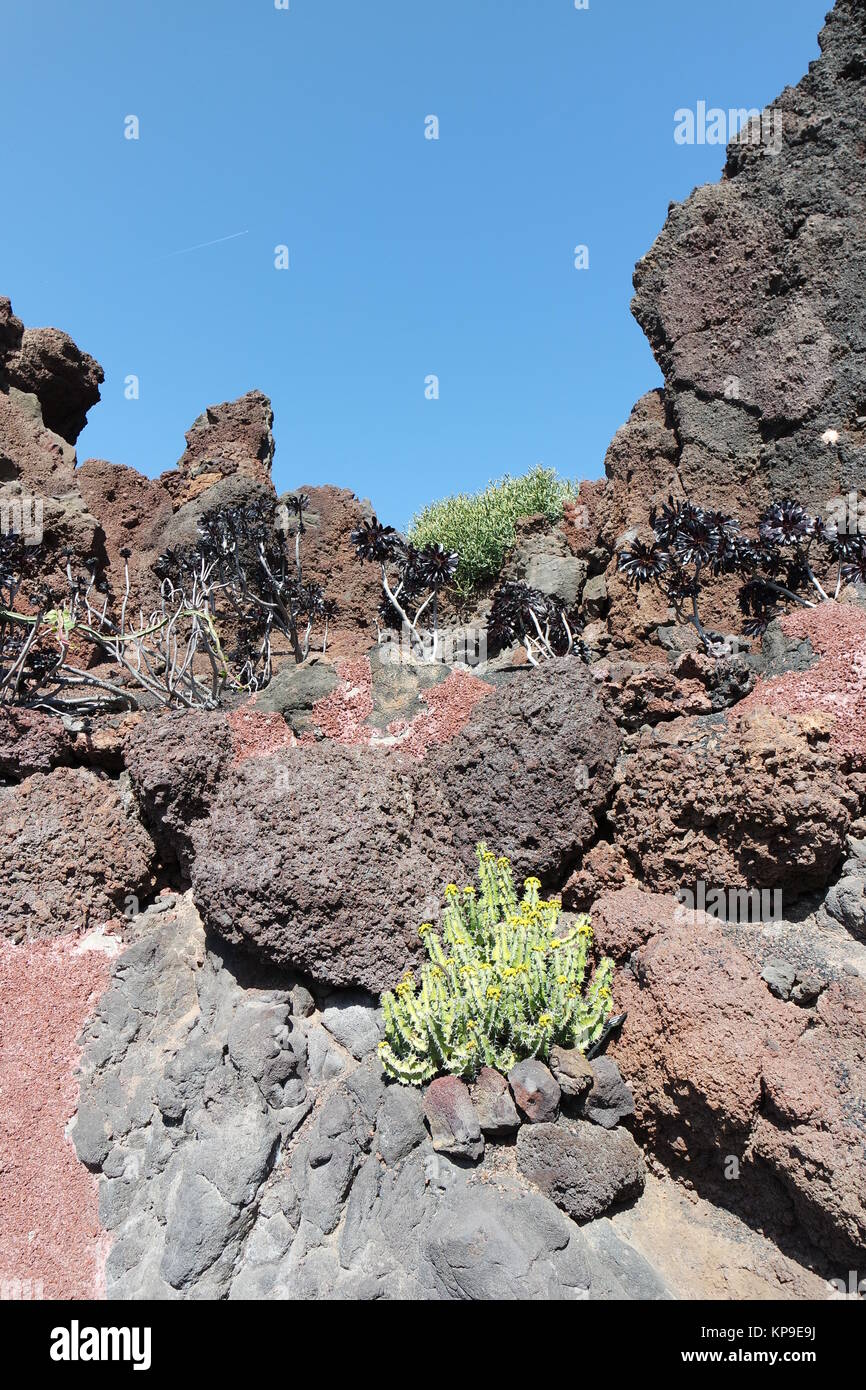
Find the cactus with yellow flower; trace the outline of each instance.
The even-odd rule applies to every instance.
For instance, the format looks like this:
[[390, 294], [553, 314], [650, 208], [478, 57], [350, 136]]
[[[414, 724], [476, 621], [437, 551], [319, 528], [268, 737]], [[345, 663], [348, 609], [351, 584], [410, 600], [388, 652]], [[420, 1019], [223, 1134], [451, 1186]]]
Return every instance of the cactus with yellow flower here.
[[561, 902], [541, 899], [539, 880], [527, 878], [521, 898], [515, 889], [510, 862], [477, 845], [479, 890], [448, 885], [441, 935], [428, 923], [419, 928], [428, 956], [417, 981], [412, 972], [381, 998], [386, 1032], [379, 1053], [386, 1073], [404, 1084], [422, 1085], [442, 1073], [472, 1079], [484, 1064], [506, 1074], [517, 1061], [532, 1057], [546, 1059], [554, 1043], [584, 1051], [599, 1037], [612, 1008], [613, 961], [602, 958], [584, 990], [592, 933], [589, 916], [579, 916], [560, 932]]

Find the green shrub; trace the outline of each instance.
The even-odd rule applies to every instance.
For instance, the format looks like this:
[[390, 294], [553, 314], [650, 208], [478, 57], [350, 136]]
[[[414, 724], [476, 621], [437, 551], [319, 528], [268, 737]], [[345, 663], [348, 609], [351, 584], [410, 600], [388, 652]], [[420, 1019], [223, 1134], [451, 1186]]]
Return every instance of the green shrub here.
[[556, 933], [561, 903], [540, 899], [538, 879], [526, 879], [522, 898], [518, 901], [508, 858], [495, 859], [482, 843], [478, 847], [480, 896], [474, 888], [447, 887], [442, 939], [429, 923], [420, 928], [429, 959], [421, 968], [419, 984], [410, 971], [394, 991], [382, 997], [386, 1039], [378, 1049], [385, 1072], [402, 1083], [419, 1086], [443, 1072], [471, 1079], [484, 1064], [506, 1074], [517, 1061], [532, 1057], [546, 1058], [553, 1044], [584, 1050], [599, 1037], [612, 1008], [611, 985], [614, 962], [604, 957], [584, 992], [583, 984], [593, 931], [585, 914], [561, 937]]
[[461, 494], [432, 503], [421, 511], [410, 524], [409, 539], [417, 547], [435, 543], [459, 554], [459, 561], [454, 583], [459, 593], [467, 595], [498, 575], [505, 553], [515, 541], [517, 519], [540, 513], [555, 522], [561, 516], [564, 502], [577, 496], [578, 485], [558, 478], [554, 469], [546, 469], [539, 465], [521, 478], [507, 477], [492, 482], [482, 491], [473, 495]]

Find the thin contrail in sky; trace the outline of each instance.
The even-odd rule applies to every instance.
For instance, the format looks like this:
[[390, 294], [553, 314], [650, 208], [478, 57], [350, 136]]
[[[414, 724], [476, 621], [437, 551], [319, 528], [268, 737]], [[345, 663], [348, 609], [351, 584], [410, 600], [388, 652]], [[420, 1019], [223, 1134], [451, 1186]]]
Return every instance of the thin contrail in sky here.
[[191, 253], [191, 252], [225, 242], [248, 234], [249, 228], [247, 230], [185, 248], [169, 253], [160, 259], [165, 259], [183, 254]]

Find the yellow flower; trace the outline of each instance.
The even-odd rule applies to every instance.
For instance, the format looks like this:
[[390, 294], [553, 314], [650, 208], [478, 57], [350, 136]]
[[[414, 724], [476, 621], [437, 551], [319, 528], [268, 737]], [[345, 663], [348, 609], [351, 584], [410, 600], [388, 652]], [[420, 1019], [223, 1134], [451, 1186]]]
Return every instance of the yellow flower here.
[[423, 923], [418, 929], [418, 935], [423, 936], [434, 929], [431, 923]]
[[565, 975], [561, 975], [557, 977], [557, 982], [560, 984], [566, 984], [568, 981], [568, 977]]
[[497, 986], [491, 986], [493, 985], [487, 987], [486, 997], [490, 999], [498, 999], [501, 995], [501, 989]]
[[458, 894], [459, 891], [456, 884], [451, 883], [446, 886], [445, 893], [445, 897], [452, 897]]
[[538, 1022], [540, 1026], [547, 1026], [553, 1023], [553, 1016], [547, 1012], [539, 1016]]

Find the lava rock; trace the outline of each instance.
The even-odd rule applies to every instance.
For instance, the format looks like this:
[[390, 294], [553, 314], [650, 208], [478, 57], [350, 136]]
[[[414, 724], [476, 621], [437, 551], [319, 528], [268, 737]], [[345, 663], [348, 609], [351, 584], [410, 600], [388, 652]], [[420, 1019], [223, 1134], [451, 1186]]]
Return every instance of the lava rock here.
[[508, 1081], [519, 1111], [532, 1125], [554, 1120], [558, 1114], [561, 1096], [561, 1087], [547, 1067], [536, 1059], [529, 1059], [516, 1064], [508, 1074]]
[[477, 1114], [482, 1132], [488, 1136], [500, 1136], [514, 1132], [520, 1125], [520, 1118], [514, 1104], [506, 1080], [500, 1073], [489, 1067], [483, 1067], [471, 1088], [471, 1098]]
[[640, 1195], [645, 1185], [645, 1167], [642, 1153], [629, 1132], [623, 1129], [605, 1130], [585, 1122], [577, 1122], [573, 1129], [547, 1123], [520, 1128], [517, 1140], [517, 1161], [519, 1171], [577, 1222], [590, 1221], [602, 1215], [612, 1207]]
[[789, 962], [776, 958], [770, 958], [766, 962], [760, 976], [769, 987], [772, 993], [781, 999], [786, 1000], [791, 997], [796, 978], [796, 970]]
[[551, 1049], [548, 1061], [550, 1070], [564, 1094], [573, 1099], [581, 1099], [592, 1089], [595, 1078], [594, 1071], [584, 1055], [579, 1050], [555, 1046]]
[[447, 1076], [435, 1079], [428, 1087], [424, 1095], [424, 1110], [430, 1129], [434, 1149], [439, 1152], [477, 1160], [483, 1155], [485, 1147], [479, 1120], [466, 1085], [457, 1077]]
[[634, 1096], [623, 1080], [616, 1062], [612, 1058], [601, 1056], [589, 1063], [595, 1080], [585, 1103], [585, 1115], [590, 1121], [607, 1129], [612, 1129], [622, 1121], [635, 1115]]

